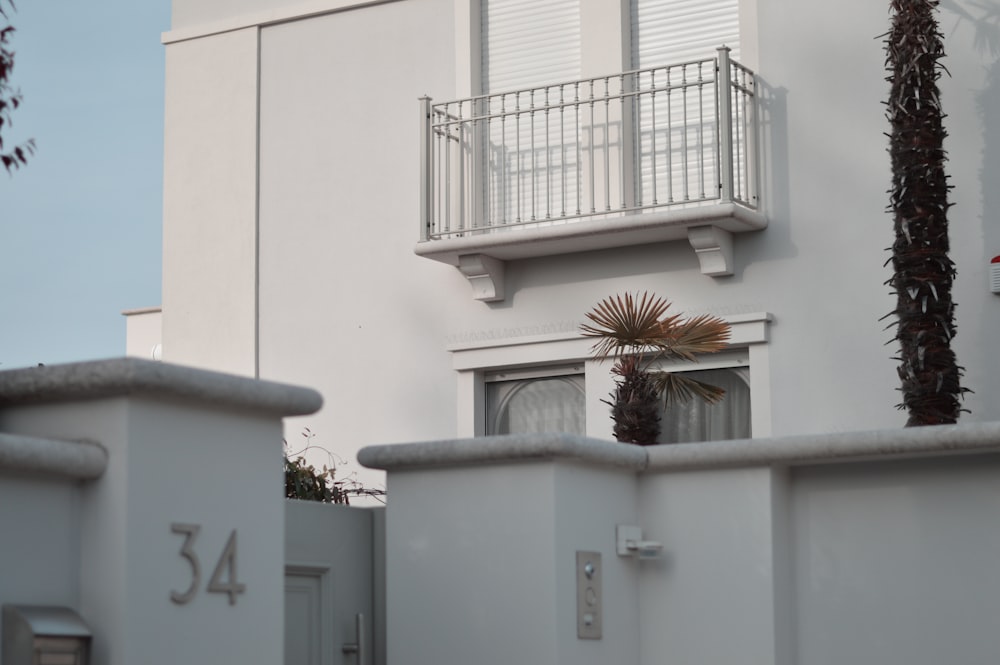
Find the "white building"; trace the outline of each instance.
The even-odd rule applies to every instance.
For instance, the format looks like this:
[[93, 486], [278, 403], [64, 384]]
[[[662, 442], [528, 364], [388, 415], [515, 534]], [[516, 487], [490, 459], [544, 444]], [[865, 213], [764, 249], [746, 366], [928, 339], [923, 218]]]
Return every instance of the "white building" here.
[[[164, 360], [316, 387], [327, 398], [322, 411], [305, 422], [321, 444], [348, 459], [363, 445], [483, 434], [554, 418], [548, 426], [612, 438], [605, 398], [613, 387], [608, 365], [588, 360], [589, 344], [576, 333], [585, 312], [606, 295], [649, 290], [668, 297], [679, 311], [716, 313], [733, 323], [732, 348], [699, 364], [730, 389], [732, 407], [713, 420], [732, 426], [711, 436], [763, 436], [901, 427], [894, 352], [880, 318], [894, 307], [885, 283], [892, 226], [885, 209], [890, 180], [882, 102], [887, 96], [881, 35], [888, 29], [888, 3], [756, 0], [309, 0], [174, 0], [172, 30], [167, 33], [162, 351]], [[958, 265], [956, 350], [969, 388], [967, 422], [999, 419], [997, 355], [991, 348], [1000, 327], [1000, 299], [989, 291], [989, 259], [1000, 252], [999, 202], [993, 193], [1000, 166], [998, 55], [990, 49], [990, 19], [969, 0], [954, 0], [940, 12], [951, 77], [942, 79], [952, 185], [952, 257]], [[731, 86], [716, 87], [716, 65], [729, 47]]]

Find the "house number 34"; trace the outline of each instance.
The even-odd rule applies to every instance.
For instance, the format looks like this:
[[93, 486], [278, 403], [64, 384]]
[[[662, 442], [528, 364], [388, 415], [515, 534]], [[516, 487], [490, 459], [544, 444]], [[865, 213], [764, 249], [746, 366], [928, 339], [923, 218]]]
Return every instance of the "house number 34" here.
[[[237, 595], [245, 592], [245, 585], [237, 581], [237, 533], [235, 528], [231, 533], [213, 571], [206, 590], [211, 593], [225, 593], [229, 595], [229, 605], [236, 604]], [[180, 556], [187, 560], [191, 569], [191, 580], [186, 592], [171, 591], [170, 597], [173, 602], [179, 604], [189, 603], [195, 596], [201, 583], [201, 565], [194, 546], [202, 525], [195, 524], [172, 523], [170, 532], [186, 536], [179, 552]]]

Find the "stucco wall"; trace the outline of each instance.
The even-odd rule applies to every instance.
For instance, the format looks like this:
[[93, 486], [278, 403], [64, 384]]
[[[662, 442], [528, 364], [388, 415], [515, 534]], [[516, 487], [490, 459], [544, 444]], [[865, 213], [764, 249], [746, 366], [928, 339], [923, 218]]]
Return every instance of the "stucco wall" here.
[[[182, 362], [217, 362], [245, 372], [255, 342], [259, 375], [318, 387], [328, 399], [319, 416], [288, 426], [291, 438], [305, 425], [317, 434], [317, 442], [348, 459], [365, 443], [452, 437], [471, 398], [453, 369], [449, 346], [485, 339], [514, 341], [553, 330], [571, 333], [595, 301], [614, 292], [652, 290], [672, 299], [678, 310], [724, 313], [771, 312], [766, 352], [751, 369], [755, 404], [765, 406], [772, 435], [901, 426], [892, 334], [879, 319], [894, 307], [885, 284], [892, 221], [884, 211], [890, 178], [882, 103], [887, 94], [880, 36], [889, 27], [885, 3], [757, 0], [741, 4], [746, 56], [760, 73], [764, 202], [769, 228], [735, 237], [736, 274], [718, 279], [702, 275], [691, 247], [684, 241], [509, 262], [506, 301], [487, 305], [472, 299], [469, 284], [454, 268], [412, 255], [418, 235], [419, 134], [417, 97], [426, 94], [439, 101], [467, 94], [470, 80], [470, 14], [465, 0], [407, 0], [348, 9], [260, 27], [259, 56], [245, 32], [204, 35], [168, 45], [168, 167], [171, 137], [187, 131], [191, 150], [201, 141], [198, 126], [229, 125], [228, 100], [186, 116], [177, 114], [199, 93], [182, 79], [195, 70], [248, 77], [253, 58], [259, 57], [259, 269], [250, 252], [250, 140], [244, 127], [232, 154], [211, 173], [235, 169], [233, 206], [222, 205], [228, 189], [204, 190], [226, 233], [184, 242], [206, 242], [190, 255], [165, 242], [165, 357]], [[991, 397], [1000, 387], [992, 345], [1000, 321], [1000, 299], [987, 290], [986, 259], [1000, 251], [992, 183], [1000, 165], [992, 156], [993, 133], [983, 116], [1000, 103], [992, 72], [997, 58], [972, 37], [987, 23], [959, 17], [954, 8], [977, 14], [974, 4], [962, 0], [941, 10], [951, 77], [941, 79], [951, 158], [953, 256], [958, 265], [958, 358], [967, 370], [969, 422], [1000, 418], [1000, 407]], [[194, 36], [199, 22], [234, 10], [226, 4], [176, 2], [176, 35]], [[170, 213], [167, 234], [190, 234], [197, 217]], [[189, 189], [167, 189], [168, 210], [202, 191], [192, 178]], [[253, 109], [248, 80], [239, 92], [238, 127]], [[592, 43], [610, 63], [621, 51]], [[258, 288], [256, 316], [248, 298]]]
[[[389, 662], [472, 662], [483, 663], [528, 662], [591, 662], [596, 653], [602, 662], [632, 662], [638, 655], [638, 609], [632, 563], [614, 556], [614, 537], [605, 527], [609, 523], [635, 521], [634, 477], [631, 473], [607, 474], [574, 464], [450, 469], [393, 475], [388, 490], [402, 499], [387, 509], [388, 654]], [[603, 580], [603, 640], [580, 642], [576, 637], [575, 551], [600, 551]], [[423, 637], [448, 624], [447, 635], [436, 641]], [[414, 612], [415, 600], [432, 598], [425, 611]], [[441, 493], [425, 491], [432, 486], [441, 488]]]
[[[764, 233], [740, 241], [752, 245], [744, 277], [762, 285], [780, 325], [774, 327], [774, 349], [789, 349], [775, 357], [773, 368], [775, 433], [845, 430], [898, 424], [903, 417], [886, 407], [898, 401], [891, 346], [881, 346], [891, 337], [876, 320], [893, 308], [893, 300], [882, 283], [890, 273], [881, 267], [891, 243], [891, 218], [883, 212], [890, 180], [882, 104], [887, 96], [881, 41], [876, 38], [888, 29], [887, 8], [879, 3], [789, 3], [759, 0], [760, 71], [765, 97], [771, 97], [768, 162], [770, 226]], [[951, 74], [940, 81], [949, 137], [945, 145], [950, 157], [952, 256], [959, 270], [955, 290], [958, 332], [955, 345], [960, 364], [967, 366], [967, 385], [977, 393], [966, 398], [970, 422], [997, 418], [997, 403], [988, 396], [997, 390], [995, 356], [988, 350], [1000, 317], [1000, 300], [987, 291], [987, 258], [1000, 250], [988, 194], [996, 165], [989, 162], [991, 130], [977, 110], [982, 103], [996, 103], [997, 91], [991, 90], [990, 73], [997, 56], [977, 46], [973, 34], [978, 24], [956, 15], [955, 8], [980, 14], [970, 2], [956, 2], [939, 12], [948, 56], [944, 62]], [[797, 389], [805, 380], [809, 390]]]
[[163, 359], [253, 377], [256, 370], [256, 294], [257, 80], [257, 30], [252, 28], [170, 45], [166, 54], [166, 81], [163, 250], [165, 259], [163, 290]]
[[59, 480], [43, 480], [5, 471], [0, 473], [0, 530], [3, 535], [3, 544], [0, 548], [0, 570], [6, 571], [0, 577], [0, 599], [3, 603], [75, 606], [79, 603], [80, 511], [80, 490], [78, 486]]
[[930, 663], [952, 660], [985, 665], [993, 661], [1000, 650], [1000, 637], [995, 630], [1000, 584], [991, 570], [1000, 550], [1000, 491], [1000, 457], [994, 454], [974, 458], [803, 468], [791, 475], [791, 543], [795, 554], [792, 581], [797, 640], [795, 662], [805, 665], [830, 665], [843, 662]]
[[[430, 665], [452, 658], [480, 662], [617, 663], [712, 663], [720, 665], [831, 665], [844, 662], [919, 665], [953, 662], [989, 665], [1000, 645], [995, 626], [1000, 607], [1000, 586], [993, 571], [1000, 548], [1000, 424], [975, 425], [641, 447], [561, 435], [529, 435], [371, 447], [360, 452], [363, 463], [387, 470], [392, 499], [387, 508], [389, 658]], [[579, 640], [574, 630], [574, 551], [601, 550], [605, 575], [602, 588], [603, 639]], [[616, 526], [638, 526], [642, 539], [663, 547], [649, 559], [615, 553]], [[420, 639], [427, 634], [448, 635], [444, 641]]]
[[[444, 346], [451, 302], [463, 300], [468, 286], [457, 276], [413, 255], [418, 177], [418, 97], [422, 94], [445, 94], [453, 84], [450, 0], [425, 0], [387, 4], [264, 28], [261, 35], [260, 375], [296, 380], [321, 390], [327, 401], [322, 415], [309, 423], [318, 443], [348, 459], [364, 443], [454, 434], [455, 381]], [[295, 424], [288, 425], [290, 441], [300, 440]]]

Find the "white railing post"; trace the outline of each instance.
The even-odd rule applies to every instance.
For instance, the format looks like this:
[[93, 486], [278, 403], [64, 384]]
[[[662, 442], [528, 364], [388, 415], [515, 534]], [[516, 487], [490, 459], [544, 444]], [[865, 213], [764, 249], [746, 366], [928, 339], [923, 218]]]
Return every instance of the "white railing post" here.
[[719, 154], [720, 198], [721, 202], [731, 202], [733, 198], [733, 155], [732, 110], [732, 82], [730, 64], [730, 48], [724, 45], [718, 49], [716, 88], [718, 101]]
[[432, 168], [431, 123], [431, 98], [427, 96], [419, 97], [420, 105], [420, 241], [426, 241], [430, 239], [432, 218], [432, 197], [431, 193], [432, 183]]
[[751, 73], [749, 82], [752, 93], [748, 107], [748, 113], [746, 137], [747, 141], [747, 161], [748, 165], [747, 182], [747, 204], [755, 208], [761, 209], [759, 155], [759, 148], [758, 141], [760, 128], [758, 111], [757, 84], [756, 74]]
[[639, 186], [637, 179], [641, 179], [641, 171], [638, 167], [639, 137], [636, 132], [637, 127], [634, 118], [640, 106], [637, 100], [638, 96], [637, 74], [623, 74], [621, 85], [621, 151], [620, 155], [621, 207], [623, 211], [636, 205]]
[[474, 98], [471, 107], [471, 114], [473, 118], [471, 129], [472, 134], [470, 162], [472, 171], [472, 204], [469, 217], [466, 221], [467, 228], [471, 229], [477, 226], [486, 225], [489, 216], [488, 209], [489, 194], [488, 190], [489, 168], [489, 152], [488, 122], [483, 120], [488, 114], [488, 104], [485, 98]]

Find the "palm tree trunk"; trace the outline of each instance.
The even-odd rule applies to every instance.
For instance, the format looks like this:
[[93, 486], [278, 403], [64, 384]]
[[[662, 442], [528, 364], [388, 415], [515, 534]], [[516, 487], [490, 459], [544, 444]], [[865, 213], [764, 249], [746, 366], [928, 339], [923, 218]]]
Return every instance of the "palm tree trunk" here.
[[886, 40], [887, 62], [891, 90], [886, 113], [891, 124], [890, 149], [892, 172], [890, 207], [894, 219], [895, 239], [892, 248], [893, 275], [888, 282], [898, 299], [894, 313], [898, 321], [896, 336], [900, 343], [899, 370], [904, 401], [898, 406], [909, 411], [908, 426], [957, 422], [960, 410], [959, 399], [966, 390], [960, 385], [962, 371], [949, 344], [955, 335], [954, 308], [951, 293], [956, 268], [948, 255], [947, 195], [949, 187], [944, 168], [945, 162], [943, 116], [937, 82], [942, 69], [943, 44], [936, 18], [938, 0], [891, 0], [892, 24]]
[[620, 377], [616, 382], [615, 390], [611, 395], [611, 401], [607, 402], [612, 407], [613, 433], [617, 441], [642, 445], [652, 445], [656, 443], [661, 431], [660, 420], [661, 397], [660, 392], [652, 375], [644, 369], [641, 357], [636, 355], [622, 357], [617, 363], [612, 373]]

